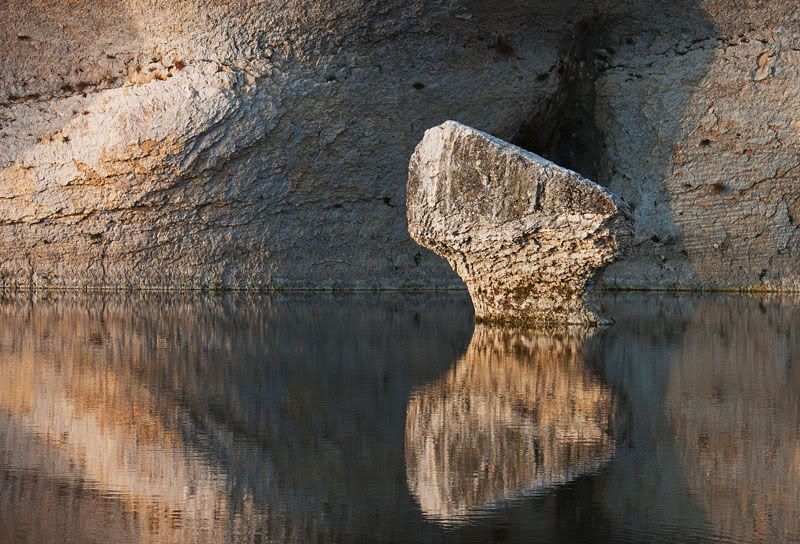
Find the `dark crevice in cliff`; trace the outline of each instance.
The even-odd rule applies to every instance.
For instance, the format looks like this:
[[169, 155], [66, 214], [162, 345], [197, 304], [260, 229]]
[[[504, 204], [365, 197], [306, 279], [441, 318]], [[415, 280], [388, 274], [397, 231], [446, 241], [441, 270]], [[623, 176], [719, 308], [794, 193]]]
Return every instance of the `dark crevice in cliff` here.
[[521, 124], [512, 140], [516, 144], [560, 165], [573, 170], [602, 185], [608, 185], [610, 178], [605, 135], [596, 121], [596, 82], [607, 68], [615, 49], [607, 44], [608, 29], [612, 23], [605, 17], [593, 17], [578, 23], [555, 70], [559, 78], [557, 89], [544, 108], [538, 108]]

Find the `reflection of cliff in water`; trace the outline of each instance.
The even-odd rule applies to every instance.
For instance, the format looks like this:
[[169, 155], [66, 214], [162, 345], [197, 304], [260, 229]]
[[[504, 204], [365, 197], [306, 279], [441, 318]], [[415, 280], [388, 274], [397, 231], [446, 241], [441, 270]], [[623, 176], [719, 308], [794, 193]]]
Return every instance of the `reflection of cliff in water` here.
[[800, 305], [797, 300], [617, 293], [606, 300], [617, 324], [590, 337], [574, 331], [553, 334], [477, 327], [470, 345], [473, 324], [468, 297], [456, 294], [372, 294], [343, 296], [303, 295], [213, 297], [52, 295], [31, 301], [24, 297], [0, 301], [0, 542], [136, 543], [189, 542], [490, 542], [600, 542], [799, 541], [800, 391]]
[[774, 299], [729, 298], [724, 301], [714, 300], [698, 303], [673, 365], [667, 392], [667, 403], [684, 476], [690, 490], [698, 499], [714, 532], [744, 541], [788, 542], [800, 540], [800, 345], [800, 300], [783, 297]]
[[[180, 412], [163, 410], [147, 389], [106, 367], [89, 364], [66, 353], [60, 361], [44, 361], [33, 352], [23, 349], [18, 360], [0, 362], [3, 378], [0, 382], [0, 464], [18, 474], [34, 476], [16, 484], [36, 504], [48, 503], [47, 490], [54, 487], [65, 489], [84, 499], [75, 501], [82, 513], [82, 518], [66, 525], [77, 540], [88, 540], [88, 534], [101, 534], [104, 524], [102, 517], [91, 513], [103, 502], [87, 497], [93, 494], [119, 498], [129, 516], [121, 516], [115, 529], [123, 539], [134, 538], [138, 542], [150, 541], [146, 537], [158, 534], [160, 539], [185, 541], [203, 535], [212, 540], [223, 540], [232, 518], [228, 509], [226, 477], [187, 444], [180, 435]], [[49, 514], [36, 510], [18, 512], [16, 522], [34, 531], [47, 530]], [[252, 509], [237, 521], [242, 527], [253, 527], [256, 522]], [[51, 540], [53, 535], [35, 533], [33, 540]], [[11, 498], [4, 493], [0, 493], [3, 503]]]
[[[193, 298], [146, 296], [58, 297], [57, 301], [16, 299], [0, 304], [0, 376], [0, 467], [5, 479], [0, 491], [0, 541], [38, 542], [58, 540], [136, 542], [291, 542], [341, 540], [342, 531], [360, 526], [365, 533], [379, 520], [409, 510], [394, 499], [402, 480], [402, 411], [411, 388], [439, 374], [463, 351], [471, 331], [469, 301], [463, 296], [370, 296], [341, 299], [327, 296]], [[378, 405], [397, 405], [397, 410], [376, 411]]]
[[584, 364], [584, 350], [590, 333], [576, 330], [559, 334], [477, 325], [467, 352], [444, 377], [417, 390], [408, 403], [405, 430], [405, 450], [408, 485], [426, 517], [453, 522], [474, 511], [545, 490], [595, 470], [613, 455], [615, 444], [615, 430], [623, 419], [615, 397]]

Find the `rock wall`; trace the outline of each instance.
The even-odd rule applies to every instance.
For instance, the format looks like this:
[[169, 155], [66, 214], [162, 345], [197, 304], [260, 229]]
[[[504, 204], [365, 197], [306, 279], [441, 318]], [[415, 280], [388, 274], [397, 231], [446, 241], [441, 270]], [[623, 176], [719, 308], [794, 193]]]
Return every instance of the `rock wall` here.
[[406, 231], [404, 191], [408, 159], [425, 129], [451, 118], [512, 141], [608, 186], [634, 206], [637, 228], [634, 253], [607, 271], [606, 285], [637, 287], [797, 288], [800, 205], [794, 186], [798, 178], [800, 34], [799, 9], [790, 3], [727, 0], [513, 1], [500, 4], [473, 0], [292, 2], [260, 1], [72, 0], [59, 2], [7, 0], [0, 7], [0, 275], [5, 286], [228, 287], [451, 287], [463, 285], [442, 260], [412, 243]]

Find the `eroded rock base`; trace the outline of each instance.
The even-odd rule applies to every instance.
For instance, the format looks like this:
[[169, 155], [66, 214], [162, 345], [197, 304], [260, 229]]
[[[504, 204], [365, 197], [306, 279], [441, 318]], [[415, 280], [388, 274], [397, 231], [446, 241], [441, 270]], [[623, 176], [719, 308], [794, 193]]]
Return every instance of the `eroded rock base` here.
[[449, 121], [427, 131], [411, 157], [407, 190], [409, 232], [417, 242], [445, 258], [466, 284], [470, 292], [478, 321], [592, 324], [604, 322], [597, 302], [591, 291], [596, 274], [620, 255], [631, 233], [631, 225], [626, 205], [609, 191], [574, 172], [558, 166], [532, 153], [459, 123]]

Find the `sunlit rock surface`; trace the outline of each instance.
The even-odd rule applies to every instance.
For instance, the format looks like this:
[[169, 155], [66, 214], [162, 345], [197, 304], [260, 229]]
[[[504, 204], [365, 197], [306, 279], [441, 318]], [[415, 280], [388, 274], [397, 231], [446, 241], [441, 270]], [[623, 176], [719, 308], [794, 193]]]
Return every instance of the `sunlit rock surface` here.
[[534, 154], [459, 123], [449, 121], [427, 131], [410, 159], [407, 192], [409, 232], [417, 242], [444, 257], [467, 285], [474, 304], [477, 319], [491, 321], [521, 321], [584, 324], [592, 324], [601, 319], [599, 307], [592, 289], [595, 276], [622, 252], [631, 231], [627, 207], [611, 193], [576, 173], [558, 166]]
[[799, 288], [800, 204], [797, 193], [800, 146], [800, 28], [797, 2], [723, 0], [553, 0], [490, 2], [475, 0], [204, 1], [200, 0], [3, 0], [0, 13], [0, 283], [19, 286], [452, 287], [462, 285], [446, 263], [413, 243], [406, 230], [405, 187], [408, 159], [425, 129], [451, 118], [519, 144], [608, 188], [635, 208], [635, 242], [630, 258], [610, 265], [603, 281], [621, 287]]
[[494, 508], [505, 502], [548, 490], [600, 468], [613, 455], [619, 431], [624, 430], [625, 418], [614, 395], [584, 364], [584, 349], [589, 335], [584, 331], [573, 331], [560, 335], [478, 325], [466, 354], [440, 379], [415, 391], [408, 403], [405, 430], [405, 454], [408, 486], [426, 517], [446, 522], [458, 522], [477, 510]]

